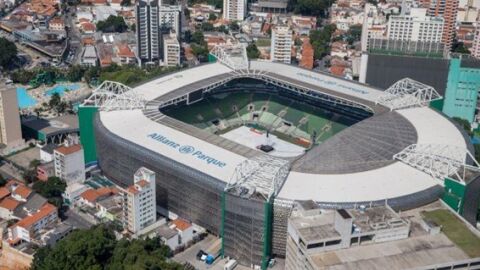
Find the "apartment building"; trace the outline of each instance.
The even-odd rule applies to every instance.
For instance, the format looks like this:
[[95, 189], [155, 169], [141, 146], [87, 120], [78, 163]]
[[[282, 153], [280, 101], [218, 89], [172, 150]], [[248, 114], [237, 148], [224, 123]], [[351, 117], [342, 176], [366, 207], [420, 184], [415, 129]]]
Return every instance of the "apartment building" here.
[[163, 58], [163, 62], [165, 66], [179, 66], [181, 62], [180, 59], [180, 51], [181, 49], [180, 44], [178, 40], [177, 34], [176, 34], [172, 32], [168, 35], [163, 36], [163, 51], [164, 49]]
[[16, 89], [6, 85], [0, 82], [0, 143], [5, 145], [9, 148], [17, 147], [23, 144], [20, 121], [19, 109], [17, 104], [17, 96]]
[[246, 15], [247, 11], [247, 1], [245, 0], [224, 0], [223, 3], [223, 13], [224, 19], [232, 21], [243, 21]]
[[413, 41], [432, 42], [441, 42], [444, 28], [444, 19], [440, 17], [432, 17], [427, 15], [427, 9], [423, 8], [411, 8], [410, 11], [397, 16], [391, 16], [388, 25], [388, 39], [395, 40]]
[[136, 27], [137, 49], [138, 62], [140, 65], [145, 64], [156, 64], [160, 59], [160, 40], [159, 17], [159, 5], [157, 0], [139, 0], [136, 5]]
[[82, 146], [79, 144], [71, 144], [67, 143], [64, 145], [59, 147], [54, 150], [54, 160], [55, 176], [56, 176], [66, 181], [67, 185], [74, 183], [82, 183], [85, 179], [85, 173], [84, 152]]
[[173, 31], [178, 35], [180, 35], [180, 22], [181, 6], [177, 5], [161, 5], [160, 8], [159, 21], [162, 32], [167, 32]]
[[289, 27], [283, 26], [278, 26], [273, 29], [272, 33], [271, 42], [271, 58], [270, 56], [271, 61], [281, 62], [289, 64], [291, 63], [292, 45], [293, 45], [292, 36], [292, 32]]
[[125, 189], [122, 193], [123, 198], [122, 202], [124, 227], [132, 233], [136, 233], [150, 225], [156, 221], [156, 200], [155, 193], [156, 195], [155, 182], [155, 173], [147, 168], [142, 167], [136, 171], [134, 175], [134, 184]]
[[41, 230], [56, 223], [58, 220], [57, 208], [51, 204], [47, 203], [36, 212], [26, 217], [18, 222], [14, 225], [8, 228], [8, 242], [13, 245], [18, 243], [22, 241], [29, 242], [40, 234]]
[[427, 16], [440, 17], [444, 18], [444, 23], [442, 33], [442, 42], [445, 46], [448, 51], [451, 49], [452, 44], [455, 34], [456, 24], [456, 20], [458, 12], [459, 6], [459, 0], [418, 0], [422, 7], [427, 8]]

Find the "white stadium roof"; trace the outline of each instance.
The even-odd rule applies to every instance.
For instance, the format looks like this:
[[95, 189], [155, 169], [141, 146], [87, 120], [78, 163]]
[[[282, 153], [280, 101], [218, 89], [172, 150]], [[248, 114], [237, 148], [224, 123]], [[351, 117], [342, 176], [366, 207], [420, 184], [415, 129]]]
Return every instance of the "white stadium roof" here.
[[[442, 183], [426, 173], [399, 161], [395, 161], [383, 167], [354, 173], [332, 174], [320, 174], [291, 171], [278, 194], [279, 198], [294, 200], [311, 200], [336, 203], [376, 201], [403, 196], [425, 190]], [[175, 129], [149, 119], [141, 109], [130, 110], [100, 111], [100, 118], [104, 126], [113, 133], [131, 142], [168, 157], [227, 183], [235, 172], [236, 167], [248, 158]], [[250, 61], [250, 70], [257, 72], [267, 72], [323, 88], [335, 93], [350, 96], [373, 103], [382, 95], [382, 91], [368, 86], [293, 66], [269, 62]], [[418, 144], [432, 144], [449, 145], [467, 148], [464, 137], [451, 121], [428, 107], [416, 107], [397, 110], [400, 115], [407, 119], [416, 130]], [[133, 93], [141, 95], [147, 102], [195, 82], [224, 74], [232, 73], [231, 69], [219, 63], [212, 63], [177, 72], [146, 83], [133, 89]], [[203, 155], [199, 157], [198, 150]]]

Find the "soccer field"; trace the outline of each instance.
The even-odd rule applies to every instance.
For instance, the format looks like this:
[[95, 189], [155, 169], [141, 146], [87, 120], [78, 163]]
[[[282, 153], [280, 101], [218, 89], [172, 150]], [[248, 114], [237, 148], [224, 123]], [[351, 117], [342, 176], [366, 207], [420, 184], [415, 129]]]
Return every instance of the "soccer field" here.
[[304, 153], [305, 148], [285, 141], [280, 139], [276, 136], [270, 133], [268, 139], [265, 131], [259, 131], [259, 130], [250, 128], [246, 126], [242, 126], [232, 130], [220, 136], [246, 146], [253, 149], [257, 149], [257, 146], [264, 144], [272, 146], [275, 149], [268, 154], [279, 157], [293, 157], [298, 156]]

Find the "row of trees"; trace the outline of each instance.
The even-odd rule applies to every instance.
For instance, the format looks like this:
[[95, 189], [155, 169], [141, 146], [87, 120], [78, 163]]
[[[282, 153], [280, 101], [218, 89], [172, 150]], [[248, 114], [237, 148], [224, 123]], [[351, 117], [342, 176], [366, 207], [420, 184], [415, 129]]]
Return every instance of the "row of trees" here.
[[113, 32], [124, 33], [128, 28], [123, 18], [124, 17], [111, 15], [107, 18], [108, 19], [103, 21], [99, 21], [96, 26], [99, 31], [110, 33]]
[[0, 67], [7, 68], [10, 66], [17, 55], [17, 49], [14, 43], [13, 43], [6, 39], [2, 37], [0, 37]]
[[117, 241], [112, 229], [104, 225], [100, 225], [88, 230], [78, 230], [73, 232], [64, 239], [57, 243], [53, 248], [49, 247], [42, 247], [35, 253], [32, 265], [32, 270], [94, 269], [118, 270], [135, 269], [160, 270], [179, 270], [184, 268], [180, 264], [166, 260], [172, 254], [168, 247], [162, 244], [159, 238], [135, 239], [130, 241], [124, 239]]

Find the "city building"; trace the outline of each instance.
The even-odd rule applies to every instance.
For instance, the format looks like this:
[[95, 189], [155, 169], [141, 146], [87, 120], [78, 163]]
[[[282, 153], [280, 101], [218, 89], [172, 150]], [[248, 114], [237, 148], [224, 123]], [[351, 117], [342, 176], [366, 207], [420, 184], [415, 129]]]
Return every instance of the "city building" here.
[[41, 181], [47, 181], [49, 177], [55, 176], [55, 168], [53, 160], [52, 161], [45, 163], [43, 163], [37, 166], [37, 178]]
[[134, 184], [130, 186], [123, 191], [123, 222], [126, 229], [132, 233], [136, 233], [156, 221], [156, 202], [155, 173], [148, 169], [142, 167], [135, 172], [134, 177]]
[[98, 65], [98, 58], [97, 54], [96, 49], [94, 46], [88, 45], [83, 48], [83, 51], [81, 55], [81, 65], [89, 67], [96, 66]]
[[404, 12], [400, 15], [390, 16], [388, 24], [388, 31], [387, 38], [393, 40], [419, 41], [428, 42], [440, 42], [442, 39], [442, 35], [444, 27], [444, 20], [440, 17], [433, 17], [427, 16], [427, 9], [423, 8], [411, 8], [408, 12]]
[[83, 182], [85, 179], [85, 168], [83, 148], [80, 144], [74, 144], [66, 143], [66, 144], [55, 149], [54, 152], [55, 176], [59, 177], [68, 183], [67, 184], [78, 182]]
[[180, 22], [181, 6], [177, 5], [161, 5], [160, 7], [159, 20], [160, 28], [163, 33], [168, 33], [172, 30], [178, 35], [180, 35], [181, 31], [180, 26]]
[[82, 194], [88, 190], [89, 190], [89, 187], [84, 184], [80, 183], [73, 183], [69, 185], [68, 184], [63, 194], [62, 195], [65, 204], [71, 207], [73, 207], [77, 205], [79, 205], [79, 201], [81, 198]]
[[160, 59], [160, 47], [161, 47], [159, 23], [159, 7], [158, 0], [139, 0], [136, 5], [136, 27], [137, 49], [137, 56], [139, 65], [146, 64], [152, 64], [157, 63]]
[[23, 145], [22, 133], [21, 129], [19, 109], [17, 104], [17, 94], [16, 89], [6, 85], [0, 83], [0, 143], [7, 146], [7, 148], [13, 149], [22, 145]]
[[225, 20], [234, 21], [243, 21], [246, 15], [247, 11], [247, 1], [245, 0], [224, 0], [223, 3], [223, 16]]
[[41, 230], [56, 223], [58, 220], [57, 208], [51, 204], [47, 203], [36, 212], [26, 217], [18, 222], [14, 225], [8, 228], [8, 242], [12, 245], [19, 243], [20, 241], [31, 242], [34, 238], [38, 237]]
[[477, 20], [475, 31], [471, 52], [473, 56], [480, 59], [480, 19], [478, 22]]
[[191, 224], [185, 220], [180, 218], [176, 219], [171, 222], [171, 228], [175, 229], [178, 233], [179, 240], [179, 244], [186, 244], [191, 241], [193, 240], [193, 234], [194, 232], [192, 224]]
[[344, 249], [351, 247], [352, 245], [359, 246], [367, 244], [378, 243], [403, 239], [408, 238], [410, 231], [410, 224], [407, 220], [403, 219], [388, 206], [383, 206], [371, 208], [350, 209], [348, 210], [343, 209], [327, 211], [320, 210], [316, 203], [312, 201], [307, 201], [295, 204], [292, 214], [289, 219], [288, 224], [287, 249], [285, 266], [285, 270], [317, 269], [319, 268], [310, 257], [323, 252]]
[[180, 52], [181, 48], [176, 34], [172, 32], [168, 35], [164, 35], [163, 38], [163, 64], [166, 66], [179, 66], [181, 62], [180, 61]]
[[288, 27], [284, 26], [277, 26], [272, 30], [271, 44], [270, 61], [281, 62], [289, 64], [291, 63], [292, 49], [293, 42], [292, 39], [292, 31]]
[[418, 0], [422, 7], [427, 8], [427, 15], [435, 17], [443, 17], [444, 21], [442, 37], [442, 43], [444, 44], [447, 51], [450, 51], [455, 34], [456, 24], [456, 20], [458, 12], [459, 4], [459, 0]]
[[55, 17], [49, 21], [49, 30], [54, 31], [65, 31], [65, 25], [64, 20], [60, 17]]

